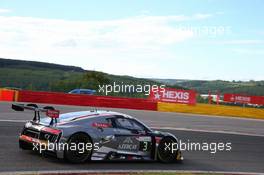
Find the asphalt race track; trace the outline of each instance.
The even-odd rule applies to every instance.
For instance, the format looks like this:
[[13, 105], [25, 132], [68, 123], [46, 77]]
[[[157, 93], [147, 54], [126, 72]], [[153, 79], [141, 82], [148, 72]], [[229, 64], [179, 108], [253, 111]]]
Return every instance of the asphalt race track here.
[[[157, 128], [173, 133], [181, 140], [187, 142], [205, 142], [209, 143], [220, 142], [232, 142], [232, 147], [231, 151], [219, 151], [213, 154], [208, 151], [183, 151], [185, 159], [182, 164], [164, 164], [156, 162], [89, 162], [82, 164], [70, 164], [60, 160], [50, 157], [41, 156], [31, 151], [23, 151], [18, 148], [18, 135], [24, 123], [24, 120], [32, 119], [31, 112], [15, 112], [10, 109], [11, 103], [0, 103], [0, 108], [0, 172], [13, 171], [28, 171], [51, 170], [121, 170], [129, 171], [130, 170], [182, 170], [205, 171], [245, 172], [264, 173], [264, 121], [221, 117], [213, 117], [181, 114], [177, 113], [168, 113], [147, 111], [116, 109], [110, 109], [132, 115], [143, 121], [148, 125]], [[62, 106], [56, 106], [61, 112], [65, 112], [91, 109], [86, 107]]]

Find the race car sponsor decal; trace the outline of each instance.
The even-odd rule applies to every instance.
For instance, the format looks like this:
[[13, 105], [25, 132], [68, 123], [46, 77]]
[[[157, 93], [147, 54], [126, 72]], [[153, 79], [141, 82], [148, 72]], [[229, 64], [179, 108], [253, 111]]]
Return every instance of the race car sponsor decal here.
[[41, 129], [43, 131], [57, 135], [61, 133], [61, 130], [59, 130], [47, 127], [45, 127]]
[[151, 142], [140, 142], [140, 146], [139, 150], [142, 151], [146, 152], [150, 151], [151, 146]]
[[146, 136], [140, 137], [139, 137], [136, 139], [140, 141], [139, 150], [142, 151], [146, 152], [150, 151], [151, 147], [151, 137]]
[[137, 139], [138, 141], [142, 141], [145, 142], [143, 141], [150, 142], [151, 142], [151, 137], [147, 136], [140, 136], [142, 137], [138, 137]]
[[122, 140], [120, 140], [121, 145], [120, 143], [117, 148], [121, 150], [133, 151], [137, 151], [139, 148], [139, 142], [135, 139], [132, 137], [126, 137]]
[[51, 118], [59, 118], [60, 112], [59, 110], [47, 110], [46, 113], [47, 116]]
[[34, 138], [24, 135], [22, 135], [18, 138], [20, 139], [28, 142], [41, 144], [45, 144], [45, 145], [49, 142], [42, 140], [41, 140]]
[[123, 143], [132, 144], [133, 144], [133, 142], [131, 138], [132, 137], [127, 137], [123, 142]]
[[92, 123], [93, 128], [94, 127], [101, 128], [106, 128], [111, 127], [111, 124], [107, 123], [101, 123], [96, 122]]

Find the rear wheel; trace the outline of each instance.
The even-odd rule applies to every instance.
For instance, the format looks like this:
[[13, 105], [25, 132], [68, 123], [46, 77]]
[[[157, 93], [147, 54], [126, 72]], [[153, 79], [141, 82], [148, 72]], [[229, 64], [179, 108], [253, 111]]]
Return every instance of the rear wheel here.
[[73, 163], [82, 163], [88, 160], [90, 160], [92, 151], [91, 147], [88, 147], [91, 149], [86, 149], [86, 145], [88, 144], [92, 145], [92, 141], [89, 136], [83, 133], [78, 133], [71, 136], [68, 142], [68, 149], [65, 150], [65, 159], [70, 162]]
[[177, 148], [177, 143], [174, 138], [168, 137], [164, 137], [160, 142], [158, 148], [158, 158], [161, 162], [166, 163], [171, 163], [176, 161], [176, 159], [178, 152], [176, 148]]

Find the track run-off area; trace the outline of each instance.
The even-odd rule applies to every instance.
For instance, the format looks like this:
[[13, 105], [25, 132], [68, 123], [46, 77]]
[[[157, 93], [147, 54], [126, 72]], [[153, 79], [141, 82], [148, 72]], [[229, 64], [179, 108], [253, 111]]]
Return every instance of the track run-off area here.
[[[218, 151], [214, 154], [209, 151], [183, 151], [184, 161], [181, 163], [166, 164], [155, 162], [89, 162], [82, 164], [71, 164], [55, 158], [42, 156], [31, 151], [23, 151], [18, 148], [18, 135], [22, 128], [26, 120], [32, 119], [32, 111], [16, 112], [11, 109], [11, 103], [0, 102], [0, 172], [29, 171], [61, 171], [75, 171], [79, 170], [98, 171], [158, 171], [162, 170], [169, 171], [209, 171], [241, 173], [264, 173], [264, 120], [249, 119], [226, 117], [210, 116], [187, 114], [164, 112], [136, 110], [105, 108], [96, 108], [99, 109], [105, 109], [124, 113], [135, 117], [142, 121], [152, 128], [172, 133], [178, 137], [182, 142], [209, 143], [230, 142], [233, 148], [229, 151]], [[95, 109], [90, 107], [54, 105], [61, 113], [77, 111]], [[41, 106], [45, 106], [43, 103]]]

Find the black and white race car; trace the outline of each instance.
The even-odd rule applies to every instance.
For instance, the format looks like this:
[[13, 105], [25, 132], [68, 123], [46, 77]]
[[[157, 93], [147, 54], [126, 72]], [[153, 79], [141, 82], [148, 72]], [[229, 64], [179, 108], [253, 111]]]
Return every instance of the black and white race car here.
[[149, 160], [156, 161], [156, 160], [167, 163], [184, 160], [177, 145], [178, 140], [174, 135], [158, 131], [154, 131], [138, 120], [128, 115], [116, 112], [99, 110], [74, 112], [61, 114], [51, 106], [40, 108], [35, 104], [13, 104], [12, 107], [15, 111], [23, 111], [26, 109], [34, 111], [34, 118], [26, 123], [19, 137], [19, 145], [21, 149], [30, 149], [44, 153], [49, 153], [54, 155], [58, 158], [64, 159], [70, 162], [79, 163], [89, 160]]

